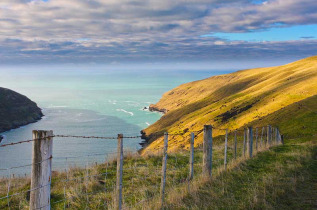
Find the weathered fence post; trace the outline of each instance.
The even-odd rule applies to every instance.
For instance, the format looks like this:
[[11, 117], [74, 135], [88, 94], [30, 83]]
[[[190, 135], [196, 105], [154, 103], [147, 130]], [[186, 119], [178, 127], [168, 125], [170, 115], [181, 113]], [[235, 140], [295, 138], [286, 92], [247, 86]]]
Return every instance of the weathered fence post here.
[[117, 173], [116, 188], [116, 209], [122, 210], [122, 185], [123, 167], [123, 134], [118, 134], [117, 141], [118, 139], [117, 148], [117, 170], [116, 175]]
[[256, 127], [256, 151], [258, 151], [258, 127]]
[[164, 204], [165, 190], [166, 178], [166, 174], [167, 158], [168, 141], [168, 134], [166, 131], [164, 134], [164, 149], [163, 153], [162, 168], [161, 185], [160, 195], [161, 197], [161, 206], [163, 209]]
[[190, 141], [190, 169], [189, 180], [192, 180], [194, 175], [194, 141], [195, 135], [192, 131]]
[[228, 129], [226, 129], [225, 139], [225, 143], [224, 158], [224, 167], [226, 171], [227, 169], [227, 151], [228, 137]]
[[237, 130], [235, 130], [234, 141], [234, 157], [236, 160], [237, 154]]
[[260, 146], [262, 149], [263, 145], [263, 138], [265, 127], [262, 127], [261, 137], [261, 141]]
[[276, 129], [276, 138], [275, 136], [276, 140], [276, 144], [280, 143], [279, 142], [279, 130], [277, 126]]
[[274, 145], [273, 144], [273, 126], [270, 126], [270, 146]]
[[274, 133], [275, 127], [272, 126], [271, 129], [271, 144], [273, 145], [275, 143], [274, 138], [275, 137]]
[[30, 210], [39, 209], [50, 210], [50, 202], [51, 182], [52, 160], [53, 135], [53, 131], [33, 130], [33, 150], [32, 165], [31, 178], [30, 201]]
[[269, 124], [267, 127], [267, 142], [270, 147], [271, 145], [271, 127]]
[[203, 149], [203, 172], [205, 175], [212, 176], [212, 126], [210, 125], [204, 125], [204, 132]]
[[247, 131], [246, 133], [246, 128], [244, 128], [244, 133], [243, 146], [243, 155], [245, 158], [246, 150], [246, 135]]
[[249, 157], [252, 158], [253, 152], [253, 129], [254, 128], [250, 127], [248, 129], [248, 135], [249, 149]]

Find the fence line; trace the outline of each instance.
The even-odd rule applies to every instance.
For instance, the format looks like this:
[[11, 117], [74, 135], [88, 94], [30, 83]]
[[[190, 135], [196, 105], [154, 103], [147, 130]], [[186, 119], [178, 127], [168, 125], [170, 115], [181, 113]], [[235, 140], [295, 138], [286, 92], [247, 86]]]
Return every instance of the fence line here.
[[[85, 202], [86, 208], [90, 201], [90, 196], [100, 193], [110, 193], [111, 200], [105, 200], [102, 205], [108, 208], [113, 207], [117, 209], [121, 209], [125, 208], [126, 202], [131, 203], [129, 206], [136, 206], [160, 196], [160, 206], [164, 209], [166, 194], [166, 189], [184, 183], [189, 183], [197, 174], [201, 173], [211, 177], [214, 169], [220, 166], [227, 170], [227, 165], [229, 161], [235, 161], [238, 157], [251, 158], [258, 152], [271, 146], [283, 143], [283, 137], [278, 128], [270, 125], [261, 127], [250, 127], [238, 130], [229, 131], [228, 129], [219, 128], [209, 125], [205, 125], [204, 129], [190, 132], [190, 136], [188, 137], [180, 133], [164, 133], [164, 144], [161, 169], [152, 164], [147, 163], [143, 164], [136, 163], [129, 167], [125, 165], [123, 142], [124, 139], [140, 138], [143, 136], [125, 136], [119, 133], [117, 137], [88, 136], [66, 135], [53, 135], [53, 131], [33, 131], [33, 139], [29, 140], [0, 145], [0, 147], [10, 146], [25, 143], [33, 142], [33, 153], [32, 164], [29, 164], [7, 168], [0, 168], [0, 171], [8, 170], [7, 189], [6, 196], [0, 196], [0, 209], [2, 204], [2, 200], [7, 200], [6, 206], [10, 208], [12, 207], [11, 199], [16, 196], [26, 195], [24, 193], [30, 193], [30, 209], [50, 209], [51, 205], [63, 204], [64, 209], [71, 206], [74, 198], [67, 194], [73, 192], [79, 198], [84, 198], [78, 202]], [[61, 174], [57, 184], [62, 185], [63, 195], [57, 200], [51, 203], [51, 197], [52, 179], [54, 175], [51, 170], [52, 166], [52, 143], [54, 138], [77, 138], [111, 140], [118, 140], [117, 152], [109, 153], [99, 153], [80, 156], [71, 156], [59, 157], [56, 159], [65, 159], [66, 163], [66, 167], [65, 174]], [[12, 169], [20, 168], [32, 166], [31, 184], [29, 190], [24, 190], [14, 193], [14, 174], [12, 174]], [[176, 153], [169, 153], [168, 146], [171, 140], [169, 137], [180, 136], [185, 141], [187, 137], [190, 147], [188, 152]], [[132, 198], [126, 193], [123, 180], [125, 176], [136, 177], [128, 179], [129, 183], [137, 189], [140, 180], [148, 185], [144, 186], [153, 191], [144, 198], [139, 199], [138, 194], [148, 192], [143, 190], [131, 192]], [[117, 155], [116, 160], [116, 168], [107, 161], [102, 165], [98, 166], [101, 171], [89, 166], [88, 158], [98, 156], [107, 156], [110, 154]], [[69, 170], [69, 159], [81, 158], [82, 157], [87, 157], [87, 163], [84, 169], [77, 169]], [[204, 132], [202, 148], [194, 149], [196, 132]], [[101, 188], [89, 190], [89, 184], [91, 181], [102, 183], [103, 187]], [[225, 131], [225, 135], [221, 136], [213, 137], [213, 130]], [[194, 158], [202, 152], [202, 157], [199, 161]], [[253, 147], [253, 140], [255, 140], [255, 147]], [[150, 176], [154, 180], [146, 179]], [[160, 188], [158, 181], [160, 177]], [[190, 167], [183, 167], [188, 164]], [[162, 137], [159, 133], [157, 136]]]

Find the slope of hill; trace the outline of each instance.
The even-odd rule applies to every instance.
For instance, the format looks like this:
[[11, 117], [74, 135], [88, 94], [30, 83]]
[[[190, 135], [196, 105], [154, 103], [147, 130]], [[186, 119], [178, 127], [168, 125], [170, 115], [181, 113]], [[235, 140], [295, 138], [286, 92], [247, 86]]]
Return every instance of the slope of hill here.
[[[215, 76], [202, 80], [184, 84], [164, 94], [161, 100], [157, 104], [150, 106], [154, 109], [161, 110], [166, 109], [167, 113], [158, 121], [143, 131], [147, 139], [147, 143], [142, 151], [143, 154], [162, 148], [162, 137], [157, 138], [153, 136], [161, 135], [166, 131], [176, 133], [188, 134], [192, 131], [200, 131], [204, 124], [210, 124], [216, 127], [234, 129], [240, 128], [249, 124], [259, 123], [272, 114], [288, 106], [306, 99], [317, 94], [317, 55], [285, 65], [275, 67], [251, 69], [235, 72], [230, 74]], [[180, 137], [176, 137], [173, 142], [169, 142], [169, 149], [174, 150], [181, 148], [188, 148], [188, 139], [184, 139]], [[199, 132], [196, 144], [200, 144], [202, 140], [202, 132]], [[215, 130], [214, 135], [223, 135], [222, 131]], [[315, 101], [315, 97], [310, 99]]]
[[[316, 140], [317, 136], [317, 115], [316, 110], [317, 96], [313, 96], [279, 110], [254, 123], [258, 125], [279, 122], [281, 130], [287, 133], [285, 137], [285, 144], [271, 147], [260, 151], [251, 159], [243, 159], [242, 154], [242, 135], [239, 139], [238, 159], [233, 159], [233, 149], [228, 149], [228, 172], [223, 169], [224, 142], [219, 138], [214, 138], [213, 157], [213, 175], [211, 179], [204, 177], [201, 168], [203, 154], [201, 146], [195, 150], [194, 179], [190, 182], [186, 182], [189, 173], [189, 153], [185, 151], [168, 154], [166, 184], [166, 204], [165, 209], [215, 209], [316, 209], [317, 190], [316, 186], [317, 164], [316, 160], [317, 150]], [[112, 209], [115, 194], [116, 172], [116, 156], [112, 157], [108, 162], [96, 165], [92, 163], [89, 167], [81, 168], [74, 165], [65, 171], [54, 171], [52, 176], [51, 199], [52, 209], [63, 209], [65, 205], [70, 209]], [[125, 157], [123, 163], [123, 194], [124, 206], [128, 209], [162, 209], [160, 205], [160, 193], [162, 158], [162, 153], [146, 156], [125, 152]], [[10, 209], [29, 209], [29, 195], [26, 191], [23, 195], [13, 196], [10, 200]], [[26, 177], [10, 179], [12, 194], [30, 189], [30, 179]], [[0, 198], [6, 196], [8, 179], [0, 178]], [[7, 199], [0, 199], [0, 209], [9, 209]], [[230, 135], [229, 148], [233, 146], [232, 136]], [[70, 182], [64, 182], [67, 178]]]
[[0, 133], [21, 126], [34, 122], [40, 119], [43, 115], [39, 107], [37, 107], [36, 103], [32, 101], [25, 96], [11, 90], [4, 88], [0, 88]]

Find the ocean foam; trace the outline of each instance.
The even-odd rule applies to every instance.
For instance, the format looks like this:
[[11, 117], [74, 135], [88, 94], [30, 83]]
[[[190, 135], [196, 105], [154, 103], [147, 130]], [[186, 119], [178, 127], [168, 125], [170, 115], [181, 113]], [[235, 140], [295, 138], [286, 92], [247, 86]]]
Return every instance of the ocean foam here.
[[134, 116], [134, 113], [132, 112], [127, 111], [123, 109], [116, 109], [116, 111], [120, 111], [131, 115], [132, 116]]

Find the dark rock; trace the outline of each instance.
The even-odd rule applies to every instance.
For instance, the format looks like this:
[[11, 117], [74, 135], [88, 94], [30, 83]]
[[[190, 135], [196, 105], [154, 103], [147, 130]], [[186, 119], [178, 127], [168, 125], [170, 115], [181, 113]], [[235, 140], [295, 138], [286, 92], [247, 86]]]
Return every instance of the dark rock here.
[[156, 112], [160, 112], [165, 114], [169, 111], [168, 110], [163, 108], [159, 108], [152, 104], [149, 106], [149, 111]]
[[0, 88], [0, 133], [12, 129], [31, 123], [33, 123], [39, 120], [43, 117], [43, 113], [36, 103], [32, 101], [25, 96], [11, 90], [4, 88]]
[[248, 110], [254, 106], [254, 104], [258, 102], [260, 100], [256, 100], [256, 101], [250, 104], [242, 106], [243, 107], [234, 107], [230, 109], [230, 110], [223, 113], [217, 116], [216, 116], [215, 120], [218, 121], [220, 121], [222, 123], [228, 122], [229, 119], [233, 118], [239, 114]]

